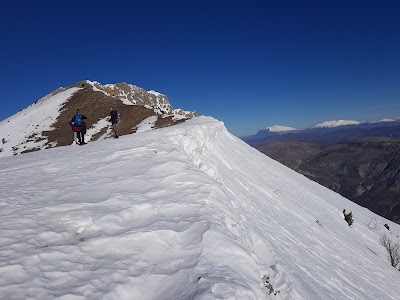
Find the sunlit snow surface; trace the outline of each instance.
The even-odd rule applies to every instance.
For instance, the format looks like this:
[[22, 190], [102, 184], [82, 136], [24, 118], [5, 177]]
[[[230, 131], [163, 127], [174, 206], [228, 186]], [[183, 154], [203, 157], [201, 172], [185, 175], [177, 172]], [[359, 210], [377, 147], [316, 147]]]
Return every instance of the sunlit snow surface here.
[[[223, 124], [211, 118], [199, 117], [180, 125], [91, 143], [81, 147], [74, 145], [0, 159], [0, 299], [280, 299], [355, 299], [359, 300], [400, 299], [400, 272], [389, 265], [384, 248], [377, 243], [383, 232], [396, 242], [399, 231], [398, 225], [377, 216], [261, 154], [227, 132]], [[351, 228], [343, 219], [343, 208], [353, 212], [355, 223]], [[262, 285], [262, 278], [269, 277], [275, 295]], [[391, 233], [382, 226], [389, 223]]]
[[137, 125], [137, 129], [136, 132], [139, 133], [151, 130], [154, 127], [157, 120], [158, 119], [157, 116], [150, 116]]
[[[60, 110], [63, 104], [76, 92], [81, 89], [75, 87], [74, 88], [70, 88], [53, 95], [49, 95], [39, 100], [35, 103], [5, 120], [0, 122], [0, 138], [5, 140], [0, 145], [0, 157], [5, 156], [10, 156], [17, 152], [19, 153], [23, 150], [36, 147], [43, 150], [48, 139], [42, 136], [42, 132], [45, 131], [51, 130], [53, 125], [60, 114]], [[44, 139], [40, 142], [34, 141], [27, 142], [29, 137], [42, 138]], [[14, 150], [15, 147], [20, 149]], [[21, 148], [25, 145], [25, 149]]]

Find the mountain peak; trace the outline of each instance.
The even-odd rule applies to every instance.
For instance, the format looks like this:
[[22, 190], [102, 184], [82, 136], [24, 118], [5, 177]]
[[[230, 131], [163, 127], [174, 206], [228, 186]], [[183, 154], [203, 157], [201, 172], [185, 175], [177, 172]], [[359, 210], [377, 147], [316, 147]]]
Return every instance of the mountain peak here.
[[297, 129], [292, 127], [277, 125], [273, 125], [275, 126], [267, 127], [266, 130], [268, 130], [270, 132], [278, 132], [276, 133], [282, 132], [295, 131], [299, 129]]
[[395, 119], [387, 118], [383, 118], [383, 119], [376, 121], [370, 123], [386, 123], [393, 122], [397, 121]]
[[333, 120], [331, 121], [327, 121], [316, 125], [315, 128], [331, 128], [335, 127], [353, 125], [357, 125], [361, 124], [361, 122], [353, 120]]
[[168, 99], [167, 96], [153, 90], [147, 91], [139, 87], [125, 82], [113, 84], [102, 84], [96, 81], [85, 80], [74, 85], [77, 86], [85, 86], [85, 84], [90, 85], [94, 91], [99, 91], [105, 94], [106, 96], [118, 98], [126, 105], [145, 105], [154, 108], [157, 113], [168, 114], [172, 113], [173, 108]]
[[121, 117], [121, 121], [118, 126], [120, 135], [135, 133], [138, 128], [143, 128], [141, 122], [150, 123], [144, 128], [160, 128], [180, 123], [198, 114], [173, 108], [166, 95], [153, 91], [147, 91], [141, 88], [127, 83], [107, 84], [103, 85], [95, 81], [85, 80], [76, 83], [66, 88], [59, 88], [34, 103], [28, 107], [0, 123], [0, 156], [7, 156], [60, 146], [70, 145], [73, 141], [72, 129], [68, 123], [78, 107], [88, 119], [86, 123], [87, 129], [87, 142], [110, 137], [111, 131], [108, 120], [111, 106], [116, 108]]

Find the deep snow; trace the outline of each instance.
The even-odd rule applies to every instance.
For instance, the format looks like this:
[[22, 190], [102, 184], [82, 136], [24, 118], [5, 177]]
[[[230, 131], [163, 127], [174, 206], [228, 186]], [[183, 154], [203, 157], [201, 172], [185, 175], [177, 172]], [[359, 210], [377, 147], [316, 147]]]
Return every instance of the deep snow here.
[[[378, 241], [383, 232], [398, 243], [399, 226], [372, 213], [265, 156], [227, 132], [222, 123], [208, 117], [198, 117], [176, 126], [90, 143], [82, 147], [68, 146], [0, 159], [0, 299], [282, 299], [355, 299], [360, 300], [397, 299], [400, 294], [400, 272], [390, 266], [384, 249]], [[355, 223], [350, 228], [344, 220], [342, 211], [353, 211]], [[276, 294], [269, 294], [263, 283], [267, 277]], [[385, 223], [389, 224], [391, 233], [384, 227]]]

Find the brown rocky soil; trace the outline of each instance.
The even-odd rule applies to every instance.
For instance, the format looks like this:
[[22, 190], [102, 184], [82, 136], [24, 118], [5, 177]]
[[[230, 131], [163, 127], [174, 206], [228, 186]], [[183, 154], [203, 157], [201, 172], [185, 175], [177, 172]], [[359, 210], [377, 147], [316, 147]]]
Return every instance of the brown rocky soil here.
[[[120, 115], [121, 120], [118, 126], [118, 131], [119, 135], [124, 135], [134, 133], [137, 125], [150, 116], [158, 116], [155, 128], [170, 126], [185, 121], [183, 120], [173, 121], [173, 117], [167, 117], [163, 118], [152, 110], [140, 105], [124, 105], [121, 100], [116, 97], [108, 96], [99, 91], [93, 91], [92, 86], [84, 82], [81, 82], [74, 85], [83, 88], [75, 93], [61, 109], [61, 113], [53, 126], [54, 130], [43, 132], [43, 136], [47, 137], [49, 143], [56, 142], [58, 146], [70, 145], [73, 140], [73, 135], [71, 127], [68, 123], [74, 115], [77, 108], [79, 108], [81, 113], [87, 117], [86, 123], [87, 129], [100, 120], [109, 116], [111, 105], [115, 108]], [[96, 140], [105, 133], [107, 129], [105, 127], [101, 132], [93, 136], [92, 140]]]

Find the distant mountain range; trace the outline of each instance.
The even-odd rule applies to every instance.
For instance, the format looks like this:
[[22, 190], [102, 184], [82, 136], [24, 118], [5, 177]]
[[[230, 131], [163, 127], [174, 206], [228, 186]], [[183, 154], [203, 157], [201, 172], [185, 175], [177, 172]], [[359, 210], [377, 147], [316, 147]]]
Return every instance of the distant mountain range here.
[[262, 146], [277, 141], [296, 141], [313, 142], [325, 145], [330, 145], [359, 138], [370, 137], [381, 137], [400, 138], [400, 120], [384, 119], [383, 120], [374, 122], [366, 122], [362, 123], [357, 121], [347, 120], [330, 121], [319, 124], [312, 128], [303, 129], [301, 130], [289, 127], [282, 127], [285, 128], [292, 128], [289, 130], [275, 130], [272, 128], [279, 128], [283, 126], [275, 126], [258, 131], [255, 135], [242, 137], [243, 140], [255, 147]]
[[153, 91], [147, 91], [141, 88], [127, 83], [109, 84], [103, 85], [98, 82], [86, 80], [68, 87], [58, 89], [7, 119], [0, 122], [0, 157], [13, 155], [61, 146], [73, 144], [73, 135], [71, 127], [68, 123], [78, 107], [81, 113], [87, 116], [87, 141], [91, 141], [111, 137], [111, 129], [108, 120], [111, 106], [115, 107], [121, 118], [118, 129], [120, 135], [124, 135], [147, 129], [164, 127], [180, 123], [198, 114], [197, 113], [173, 108], [166, 95]]
[[343, 196], [367, 208], [384, 217], [400, 223], [400, 139], [400, 120], [391, 120], [385, 119], [377, 122], [362, 123], [354, 121], [333, 121], [325, 122], [309, 129], [284, 131], [261, 130], [255, 135], [244, 138], [245, 141], [270, 157], [315, 181], [339, 193]]

